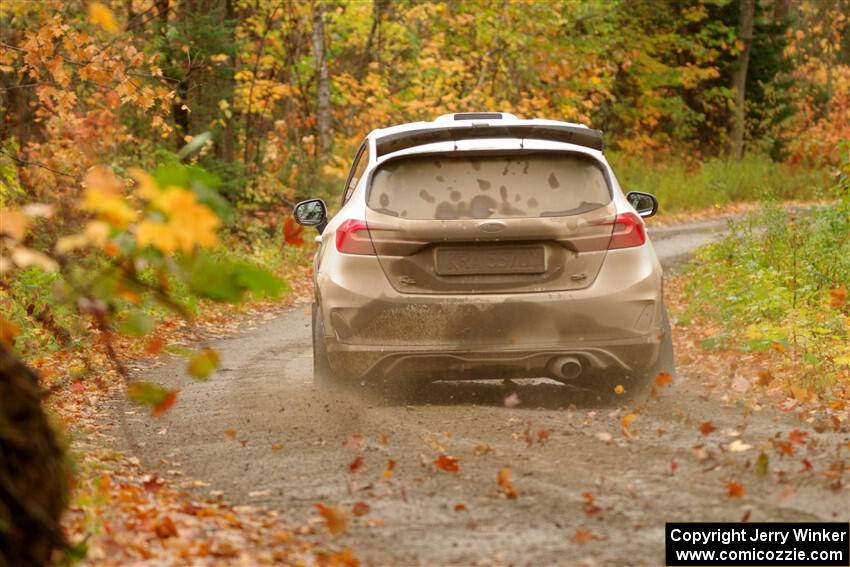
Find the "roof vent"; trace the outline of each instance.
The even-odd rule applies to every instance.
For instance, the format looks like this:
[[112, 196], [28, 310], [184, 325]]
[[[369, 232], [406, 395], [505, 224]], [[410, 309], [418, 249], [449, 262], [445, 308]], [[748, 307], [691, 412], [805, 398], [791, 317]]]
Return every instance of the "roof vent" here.
[[442, 115], [435, 120], [441, 122], [450, 121], [461, 121], [484, 120], [516, 119], [515, 115], [509, 113], [491, 112], [466, 112], [462, 113], [458, 113]]

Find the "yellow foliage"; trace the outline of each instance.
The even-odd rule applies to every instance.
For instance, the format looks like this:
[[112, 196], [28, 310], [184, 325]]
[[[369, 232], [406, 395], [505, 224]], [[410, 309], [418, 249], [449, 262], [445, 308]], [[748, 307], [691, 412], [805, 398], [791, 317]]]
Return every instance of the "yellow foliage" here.
[[157, 190], [155, 186], [140, 181], [140, 191], [150, 195], [149, 204], [168, 216], [167, 222], [144, 221], [138, 226], [137, 239], [140, 246], [152, 246], [166, 254], [177, 250], [190, 254], [196, 246], [214, 246], [217, 242], [216, 230], [220, 224], [220, 219], [206, 206], [197, 201], [197, 197], [193, 192], [176, 187], [169, 187], [161, 191]]
[[99, 26], [111, 33], [117, 33], [119, 29], [112, 12], [107, 6], [99, 2], [91, 2], [89, 5], [89, 20], [91, 23]]
[[84, 180], [85, 190], [81, 209], [97, 214], [101, 219], [118, 228], [124, 228], [138, 218], [136, 211], [129, 204], [122, 193], [122, 184], [109, 169], [101, 166], [96, 166], [87, 173]]

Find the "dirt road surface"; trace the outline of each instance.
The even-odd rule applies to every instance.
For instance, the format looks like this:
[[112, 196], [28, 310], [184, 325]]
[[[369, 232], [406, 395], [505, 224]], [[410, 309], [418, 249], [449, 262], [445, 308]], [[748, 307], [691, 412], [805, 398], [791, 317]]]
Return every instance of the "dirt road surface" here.
[[[223, 356], [223, 366], [207, 383], [186, 379], [182, 359], [145, 372], [144, 378], [181, 390], [178, 406], [162, 418], [151, 418], [129, 403], [116, 409], [127, 444], [146, 466], [179, 478], [194, 479], [200, 492], [221, 491], [228, 502], [277, 509], [296, 525], [311, 524], [320, 538], [329, 538], [313, 504], [335, 505], [347, 510], [351, 521], [346, 532], [333, 538], [335, 545], [351, 547], [363, 563], [373, 565], [515, 564], [522, 565], [663, 565], [665, 521], [848, 521], [848, 492], [826, 473], [836, 460], [847, 459], [847, 435], [830, 429], [817, 432], [795, 414], [764, 407], [755, 411], [683, 373], [623, 429], [623, 419], [634, 409], [609, 401], [600, 403], [596, 395], [543, 380], [506, 385], [498, 381], [436, 384], [416, 394], [391, 399], [348, 393], [324, 394], [313, 388], [309, 306], [298, 306], [234, 337], [213, 343]], [[724, 229], [724, 221], [657, 230], [652, 235], [666, 268], [680, 263], [691, 250]], [[781, 457], [767, 442], [797, 429], [805, 429], [807, 446], [797, 446], [794, 457]], [[509, 466], [517, 497], [509, 500], [497, 483], [498, 470]], [[433, 462], [441, 452], [458, 459], [457, 473], [440, 471]], [[762, 448], [771, 459], [768, 474], [758, 475], [756, 461]], [[369, 512], [356, 518], [349, 513], [356, 502], [368, 503]], [[717, 429], [705, 437], [698, 426], [709, 420]], [[504, 399], [515, 392], [521, 403], [506, 409]], [[740, 483], [744, 494], [730, 498], [730, 483]], [[390, 479], [383, 475], [390, 459], [396, 463]], [[350, 468], [359, 455], [364, 463], [355, 473]]]

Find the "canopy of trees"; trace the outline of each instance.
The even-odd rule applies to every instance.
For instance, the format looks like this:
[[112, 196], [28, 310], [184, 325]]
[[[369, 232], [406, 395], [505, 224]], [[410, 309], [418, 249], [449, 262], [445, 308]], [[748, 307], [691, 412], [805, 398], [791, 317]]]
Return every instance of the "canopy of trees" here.
[[456, 111], [494, 110], [587, 123], [605, 131], [611, 147], [651, 157], [677, 153], [697, 158], [750, 151], [793, 162], [836, 160], [835, 144], [850, 128], [850, 36], [847, 32], [850, 0], [666, 0], [559, 2], [483, 0], [446, 1], [144, 0], [105, 0], [101, 2], [7, 2], [0, 9], [0, 95], [4, 118], [0, 127], [0, 197], [5, 202], [26, 193], [29, 200], [53, 200], [74, 189], [87, 169], [98, 162], [120, 168], [129, 163], [150, 166], [164, 151], [174, 151], [201, 132], [212, 132], [200, 162], [223, 179], [227, 198], [247, 204], [284, 203], [322, 187], [335, 191], [358, 141], [372, 128]]

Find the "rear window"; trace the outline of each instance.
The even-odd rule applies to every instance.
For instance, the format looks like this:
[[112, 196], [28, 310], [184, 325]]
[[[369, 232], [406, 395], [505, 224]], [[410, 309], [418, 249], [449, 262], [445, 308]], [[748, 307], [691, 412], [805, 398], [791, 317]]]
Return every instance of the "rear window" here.
[[390, 161], [377, 170], [372, 179], [368, 200], [369, 207], [384, 214], [413, 219], [472, 219], [562, 216], [578, 214], [607, 205], [611, 200], [610, 191], [604, 173], [594, 160], [571, 154], [548, 153], [505, 156], [456, 156], [438, 155], [422, 156]]

